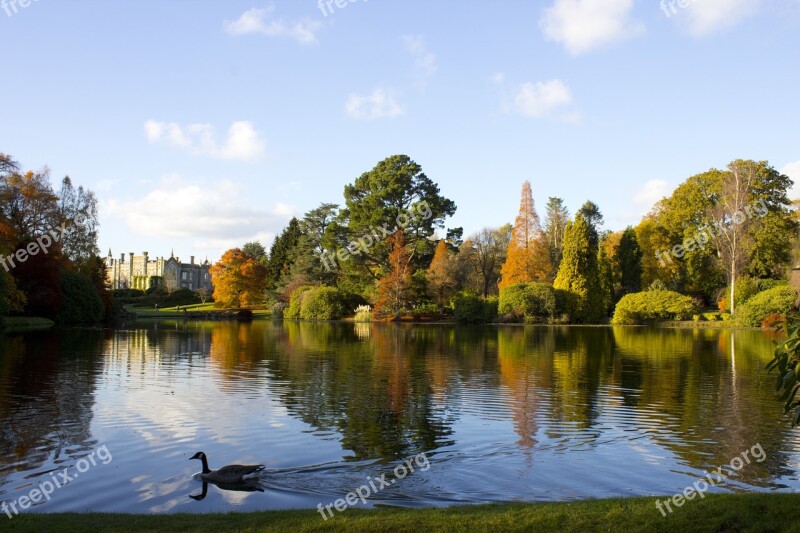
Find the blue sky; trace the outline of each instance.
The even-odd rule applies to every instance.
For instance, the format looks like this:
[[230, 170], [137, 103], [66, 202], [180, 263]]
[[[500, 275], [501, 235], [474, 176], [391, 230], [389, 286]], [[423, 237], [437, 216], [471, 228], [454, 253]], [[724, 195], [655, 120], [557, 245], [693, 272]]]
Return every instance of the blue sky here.
[[27, 168], [50, 167], [55, 182], [67, 175], [96, 192], [101, 200], [101, 249], [126, 252], [218, 258], [225, 249], [258, 238], [268, 245], [293, 214], [299, 216], [323, 202], [342, 202], [342, 188], [390, 154], [408, 153], [459, 207], [449, 224], [472, 232], [514, 220], [522, 181], [530, 179], [540, 215], [549, 196], [563, 197], [572, 213], [588, 198], [600, 205], [610, 230], [636, 223], [652, 204], [689, 176], [741, 157], [765, 160], [800, 181], [800, 0], [686, 0], [685, 7], [634, 0], [448, 1], [364, 0], [332, 2], [324, 15], [316, 0], [246, 1], [78, 1], [32, 0], [26, 8], [7, 0], [0, 7], [0, 37], [4, 46], [0, 151], [10, 153]]

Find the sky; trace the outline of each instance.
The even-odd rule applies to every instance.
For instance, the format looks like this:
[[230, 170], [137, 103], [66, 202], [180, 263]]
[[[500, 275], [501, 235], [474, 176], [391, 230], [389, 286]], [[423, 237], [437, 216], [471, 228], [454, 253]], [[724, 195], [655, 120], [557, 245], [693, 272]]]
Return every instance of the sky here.
[[573, 214], [588, 198], [601, 206], [607, 229], [618, 230], [636, 222], [686, 178], [739, 158], [765, 160], [800, 183], [800, 0], [558, 0], [447, 1], [395, 0], [309, 0], [164, 0], [112, 1], [0, 0], [0, 36], [4, 82], [0, 87], [0, 152], [9, 153], [27, 169], [49, 168], [55, 185], [65, 176], [97, 193], [100, 203], [100, 244], [102, 255], [128, 253], [218, 259], [225, 250], [256, 239], [268, 246], [289, 220], [326, 202], [343, 203], [343, 188], [391, 154], [408, 154], [459, 208], [447, 227], [464, 227], [465, 235], [514, 221], [522, 183], [529, 179], [540, 216], [549, 197], [562, 197]]

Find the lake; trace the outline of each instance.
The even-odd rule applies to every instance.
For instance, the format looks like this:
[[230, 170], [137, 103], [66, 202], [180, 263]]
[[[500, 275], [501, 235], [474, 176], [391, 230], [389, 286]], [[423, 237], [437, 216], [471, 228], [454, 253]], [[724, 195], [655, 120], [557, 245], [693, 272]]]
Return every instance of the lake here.
[[[503, 501], [557, 501], [618, 496], [673, 495], [724, 465], [724, 477], [711, 491], [797, 491], [800, 438], [780, 413], [782, 404], [773, 397], [774, 378], [762, 369], [771, 358], [773, 340], [769, 332], [606, 327], [473, 327], [336, 323], [140, 321], [116, 330], [77, 329], [0, 335], [0, 501], [17, 501], [45, 482], [65, 482], [28, 510], [36, 512], [87, 511], [150, 513], [313, 508], [330, 503], [385, 473], [392, 482], [371, 497], [368, 503], [414, 507]], [[212, 468], [234, 463], [265, 463], [267, 474], [254, 491], [226, 490], [195, 479], [201, 463], [188, 459], [197, 451], [206, 451]], [[403, 477], [395, 475], [397, 464], [423, 456], [427, 465]], [[756, 447], [764, 453], [736, 471], [726, 465]]]

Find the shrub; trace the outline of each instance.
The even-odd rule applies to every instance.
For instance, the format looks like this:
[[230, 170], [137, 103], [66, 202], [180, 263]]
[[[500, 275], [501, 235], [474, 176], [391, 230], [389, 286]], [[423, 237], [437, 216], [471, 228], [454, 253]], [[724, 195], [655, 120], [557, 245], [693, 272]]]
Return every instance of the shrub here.
[[556, 296], [555, 291], [551, 286], [544, 283], [519, 283], [501, 289], [498, 305], [498, 313], [503, 316], [515, 319], [543, 319], [552, 317], [556, 311]]
[[271, 310], [273, 319], [279, 319], [277, 320], [283, 319], [286, 310], [288, 306], [285, 302], [277, 302], [271, 306]]
[[313, 288], [309, 286], [300, 286], [291, 293], [289, 306], [284, 313], [284, 317], [287, 319], [300, 319], [302, 303], [306, 293]]
[[95, 324], [101, 322], [104, 317], [104, 305], [101, 297], [91, 279], [83, 275], [68, 271], [63, 273], [61, 284], [63, 295], [61, 306], [56, 316], [56, 322], [64, 324]]
[[771, 314], [779, 314], [784, 315], [790, 311], [794, 306], [797, 294], [793, 288], [784, 285], [775, 287], [759, 293], [746, 302], [737, 312], [737, 319], [741, 325], [749, 327], [759, 327], [767, 316]]
[[720, 314], [720, 319], [723, 321], [727, 321], [731, 320], [731, 316], [733, 316], [729, 313], [725, 312]]
[[499, 305], [499, 301], [498, 297], [491, 297], [483, 301], [483, 323], [491, 323], [495, 321], [499, 315], [498, 311]]
[[418, 305], [413, 309], [412, 314], [414, 317], [431, 316], [436, 316], [440, 315], [441, 310], [439, 306], [433, 303], [427, 303]]
[[702, 320], [702, 316], [698, 314], [694, 314], [696, 315], [693, 315], [693, 321], [697, 323], [701, 322]]
[[691, 298], [672, 291], [648, 291], [646, 292], [634, 293], [624, 296], [617, 305], [615, 311], [612, 323], [616, 325], [625, 325], [644, 324], [661, 320], [684, 320], [696, 313], [696, 309]]
[[454, 311], [454, 315], [458, 322], [468, 324], [479, 324], [492, 322], [497, 318], [498, 298], [490, 298], [485, 300], [473, 294], [465, 293], [458, 293], [452, 300], [452, 304]]
[[345, 299], [343, 294], [337, 289], [333, 287], [314, 287], [303, 293], [300, 311], [300, 318], [306, 320], [337, 320], [342, 318], [346, 314]]
[[716, 321], [720, 319], [720, 313], [716, 312], [708, 312], [702, 314], [703, 318], [708, 321]]

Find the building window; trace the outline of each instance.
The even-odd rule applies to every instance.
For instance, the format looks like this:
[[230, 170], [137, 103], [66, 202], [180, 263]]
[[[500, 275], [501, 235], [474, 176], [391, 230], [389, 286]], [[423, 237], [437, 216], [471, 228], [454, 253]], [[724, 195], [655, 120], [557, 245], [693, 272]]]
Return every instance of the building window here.
[[183, 272], [182, 275], [182, 280], [187, 280], [188, 278], [188, 274], [187, 272]]

